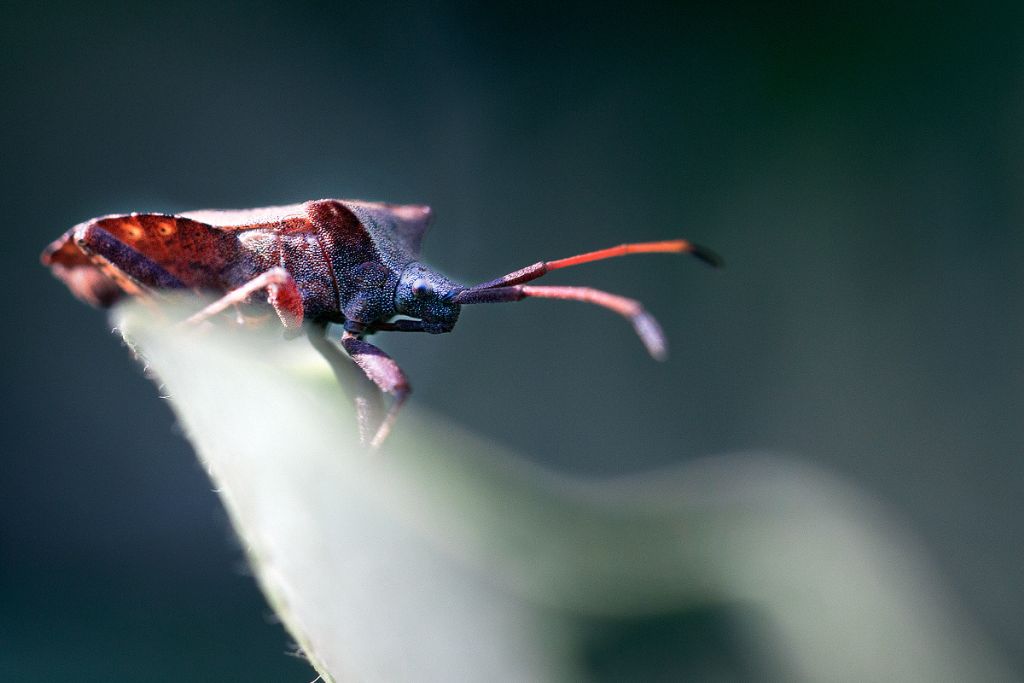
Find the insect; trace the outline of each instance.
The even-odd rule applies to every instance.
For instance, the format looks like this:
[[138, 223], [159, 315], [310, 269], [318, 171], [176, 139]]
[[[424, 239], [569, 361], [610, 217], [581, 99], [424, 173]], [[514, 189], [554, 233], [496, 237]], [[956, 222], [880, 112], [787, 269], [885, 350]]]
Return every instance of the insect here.
[[718, 255], [684, 239], [623, 245], [551, 261], [541, 261], [471, 288], [452, 281], [418, 261], [421, 243], [433, 212], [426, 206], [325, 199], [293, 205], [246, 210], [202, 210], [175, 215], [140, 213], [99, 217], [74, 226], [45, 249], [40, 260], [83, 301], [105, 308], [126, 296], [158, 298], [163, 290], [190, 290], [216, 293], [222, 296], [188, 319], [195, 324], [229, 309], [269, 303], [285, 328], [295, 334], [304, 327], [309, 334], [324, 335], [330, 322], [344, 325], [340, 344], [350, 358], [381, 391], [394, 397], [369, 441], [376, 448], [386, 438], [411, 389], [404, 373], [393, 359], [365, 338], [381, 331], [444, 333], [452, 331], [463, 305], [518, 301], [528, 297], [583, 301], [605, 307], [627, 318], [653, 358], [664, 359], [667, 347], [659, 324], [637, 301], [587, 287], [526, 285], [552, 270], [634, 253], [688, 253], [713, 266], [721, 265]]

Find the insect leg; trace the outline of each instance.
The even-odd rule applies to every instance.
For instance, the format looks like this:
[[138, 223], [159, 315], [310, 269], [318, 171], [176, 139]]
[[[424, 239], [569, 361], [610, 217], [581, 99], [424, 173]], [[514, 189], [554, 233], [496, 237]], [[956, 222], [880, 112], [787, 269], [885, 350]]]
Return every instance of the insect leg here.
[[347, 330], [341, 338], [341, 345], [365, 374], [372, 381], [384, 392], [394, 396], [394, 400], [380, 424], [370, 444], [372, 448], [377, 448], [385, 440], [393, 425], [397, 415], [411, 390], [404, 373], [394, 360], [380, 349]]
[[689, 253], [708, 264], [717, 267], [722, 265], [722, 259], [710, 249], [679, 238], [679, 240], [639, 243], [629, 243], [552, 261], [541, 261], [493, 280], [475, 286], [471, 289], [483, 289], [520, 284], [534, 280], [553, 270], [578, 265], [589, 262], [639, 253]]
[[117, 284], [126, 294], [145, 297], [152, 295], [154, 289], [179, 289], [185, 286], [178, 278], [168, 272], [160, 265], [94, 223], [90, 223], [82, 226], [75, 231], [73, 239], [78, 247], [103, 273]]
[[581, 301], [598, 305], [611, 310], [629, 319], [638, 335], [650, 354], [656, 359], [663, 360], [667, 354], [667, 345], [660, 326], [638, 301], [588, 287], [515, 285], [513, 286], [466, 290], [456, 296], [454, 301], [459, 304], [493, 303], [517, 301], [531, 297]]
[[327, 337], [325, 325], [320, 331], [308, 333], [307, 337], [312, 345], [324, 358], [330, 366], [342, 389], [354, 403], [357, 411], [357, 422], [361, 442], [367, 443], [373, 435], [370, 426], [380, 424], [385, 414], [384, 395], [370, 379], [334, 341]]
[[378, 322], [371, 325], [370, 330], [374, 332], [379, 331], [423, 332], [426, 331], [422, 320], [401, 319], [390, 322]]
[[302, 326], [303, 314], [303, 305], [300, 292], [290, 273], [282, 267], [274, 267], [226, 294], [189, 318], [188, 323], [195, 324], [203, 321], [234, 305], [243, 303], [249, 296], [263, 289], [267, 289], [268, 301], [274, 308], [286, 329], [296, 329]]

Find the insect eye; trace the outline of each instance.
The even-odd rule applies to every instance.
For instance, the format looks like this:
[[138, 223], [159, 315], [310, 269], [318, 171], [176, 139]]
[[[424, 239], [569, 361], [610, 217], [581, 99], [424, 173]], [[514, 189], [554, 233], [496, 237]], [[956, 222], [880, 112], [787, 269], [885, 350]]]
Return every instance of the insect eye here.
[[433, 289], [431, 285], [427, 280], [421, 278], [414, 281], [412, 285], [412, 292], [415, 297], [422, 298], [430, 295], [433, 293]]

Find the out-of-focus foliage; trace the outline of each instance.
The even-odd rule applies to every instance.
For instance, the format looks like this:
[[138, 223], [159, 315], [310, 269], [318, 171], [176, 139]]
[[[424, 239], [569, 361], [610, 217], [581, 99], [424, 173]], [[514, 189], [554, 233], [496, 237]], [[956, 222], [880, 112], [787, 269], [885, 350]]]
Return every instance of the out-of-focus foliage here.
[[[779, 457], [757, 454], [721, 456], [629, 479], [586, 481], [557, 476], [412, 408], [402, 415], [396, 432], [379, 453], [359, 446], [350, 403], [323, 359], [307, 343], [281, 343], [279, 330], [193, 329], [169, 326], [140, 308], [120, 311], [119, 325], [160, 380], [230, 513], [266, 596], [320, 673], [329, 680], [556, 680], [582, 677], [647, 679], [679, 676], [805, 680], [994, 681], [1008, 677], [969, 624], [952, 608], [914, 545], [873, 502], [816, 471]], [[696, 656], [689, 642], [710, 636], [730, 653], [723, 661]], [[182, 311], [171, 310], [166, 319], [182, 319]]]

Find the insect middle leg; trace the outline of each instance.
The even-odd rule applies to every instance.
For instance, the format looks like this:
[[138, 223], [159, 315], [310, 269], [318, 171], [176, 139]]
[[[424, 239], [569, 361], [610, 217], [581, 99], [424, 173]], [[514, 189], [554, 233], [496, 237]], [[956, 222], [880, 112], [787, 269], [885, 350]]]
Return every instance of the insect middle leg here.
[[273, 306], [285, 328], [298, 329], [302, 325], [304, 310], [300, 292], [291, 274], [283, 268], [275, 267], [257, 276], [223, 296], [189, 318], [186, 322], [194, 324], [204, 321], [232, 306], [243, 303], [254, 293], [266, 289], [269, 303]]
[[360, 338], [355, 334], [346, 330], [341, 339], [341, 345], [360, 369], [384, 392], [392, 395], [394, 399], [370, 443], [372, 448], [378, 448], [388, 435], [402, 406], [410, 393], [411, 389], [404, 373], [394, 360], [379, 348]]

